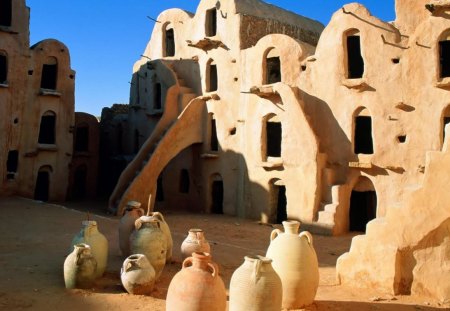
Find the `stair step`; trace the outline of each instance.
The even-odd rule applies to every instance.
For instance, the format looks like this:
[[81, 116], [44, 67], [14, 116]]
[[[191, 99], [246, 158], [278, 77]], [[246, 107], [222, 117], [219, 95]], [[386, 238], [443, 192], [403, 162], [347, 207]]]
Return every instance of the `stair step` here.
[[384, 217], [378, 217], [380, 218], [376, 218], [368, 222], [366, 226], [366, 235], [375, 236], [382, 232], [385, 232], [386, 228], [386, 222]]
[[335, 214], [327, 211], [320, 211], [319, 214], [317, 223], [324, 224], [334, 225], [335, 221], [335, 217], [334, 219]]

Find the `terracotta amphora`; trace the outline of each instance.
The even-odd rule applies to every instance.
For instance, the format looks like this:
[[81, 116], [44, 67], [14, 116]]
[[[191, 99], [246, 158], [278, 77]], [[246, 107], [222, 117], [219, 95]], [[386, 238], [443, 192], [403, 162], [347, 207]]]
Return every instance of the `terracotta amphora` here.
[[231, 278], [229, 294], [229, 311], [280, 311], [282, 307], [282, 284], [280, 278], [273, 268], [271, 259], [261, 256], [246, 256], [244, 262], [233, 274]]
[[104, 273], [106, 269], [108, 257], [108, 242], [106, 238], [103, 234], [99, 232], [96, 221], [91, 221], [87, 220], [82, 222], [82, 228], [78, 234], [73, 238], [72, 242], [72, 246], [76, 244], [84, 243], [89, 245], [91, 249], [92, 254], [96, 260], [97, 264], [96, 277], [101, 277]]
[[297, 221], [283, 221], [284, 233], [278, 229], [273, 230], [270, 238], [271, 242], [268, 248], [266, 256], [273, 260], [272, 265], [274, 269], [280, 277], [282, 282], [283, 294], [282, 309], [299, 309], [305, 306], [313, 303], [319, 283], [319, 273], [317, 256], [313, 246], [313, 239], [310, 233], [305, 231], [298, 234], [300, 223]]
[[74, 245], [74, 251], [67, 256], [64, 262], [64, 275], [65, 287], [69, 289], [80, 288], [87, 288], [91, 287], [94, 283], [96, 277], [97, 263], [91, 252], [89, 245], [81, 243]]
[[126, 258], [121, 269], [121, 281], [124, 287], [128, 293], [138, 295], [149, 295], [153, 290], [155, 283], [155, 270], [147, 259], [145, 255], [141, 254], [135, 254]]
[[212, 262], [210, 254], [206, 253], [200, 253], [196, 252], [190, 257], [184, 260], [182, 268], [173, 278], [169, 286], [166, 301], [166, 311], [226, 311], [226, 301], [227, 297], [225, 287], [223, 282], [219, 275], [218, 266]]
[[135, 221], [140, 217], [144, 215], [144, 210], [140, 207], [142, 203], [135, 201], [129, 201], [126, 206], [125, 213], [120, 220], [118, 229], [119, 235], [119, 245], [123, 256], [130, 256], [130, 236], [135, 228]]
[[134, 254], [144, 254], [154, 269], [155, 271], [156, 280], [158, 280], [164, 268], [166, 261], [167, 242], [165, 236], [160, 228], [160, 222], [149, 216], [143, 216], [135, 221], [135, 229], [131, 236], [131, 252]]
[[173, 245], [173, 241], [170, 229], [163, 216], [160, 212], [152, 212], [148, 214], [151, 218], [152, 217], [160, 222], [160, 227], [166, 238], [167, 243], [167, 247], [166, 260], [168, 262], [172, 259]]
[[191, 229], [188, 231], [188, 235], [182, 243], [181, 246], [181, 252], [183, 259], [192, 256], [192, 253], [197, 252], [201, 252], [210, 253], [210, 245], [205, 238], [204, 231], [201, 229]]

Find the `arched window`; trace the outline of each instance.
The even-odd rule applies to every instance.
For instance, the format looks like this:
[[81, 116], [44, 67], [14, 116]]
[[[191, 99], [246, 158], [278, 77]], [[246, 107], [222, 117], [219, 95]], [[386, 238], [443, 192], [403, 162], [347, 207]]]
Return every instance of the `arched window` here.
[[171, 24], [167, 24], [164, 28], [164, 41], [163, 39], [164, 51], [163, 56], [169, 57], [174, 56], [175, 56], [175, 43], [174, 30]]
[[262, 140], [262, 149], [263, 161], [267, 161], [267, 158], [272, 157], [281, 157], [282, 135], [282, 125], [280, 121], [279, 117], [274, 114], [270, 114], [263, 119]]
[[274, 83], [281, 82], [281, 64], [278, 50], [274, 49], [276, 48], [272, 48], [266, 52], [264, 60], [263, 71], [263, 84], [270, 84]]
[[55, 132], [56, 126], [56, 115], [53, 111], [48, 111], [43, 114], [41, 118], [39, 134], [38, 143], [43, 144], [55, 144], [56, 140], [56, 136]]
[[439, 68], [440, 78], [443, 78], [450, 77], [450, 30], [447, 30], [441, 37], [439, 43]]
[[6, 52], [2, 51], [0, 51], [0, 84], [7, 84], [8, 74], [8, 60]]
[[223, 214], [224, 187], [223, 180], [221, 175], [217, 173], [218, 174], [213, 174], [211, 177], [211, 207], [210, 211], [215, 214]]
[[0, 0], [0, 26], [10, 27], [12, 24], [12, 0]]
[[49, 57], [43, 65], [42, 69], [41, 82], [41, 88], [43, 89], [56, 90], [57, 84], [57, 78], [58, 68], [57, 59], [53, 57]]
[[354, 120], [354, 154], [373, 154], [374, 152], [373, 146], [372, 129], [372, 119], [368, 110], [362, 107], [355, 115]]
[[89, 126], [86, 124], [79, 124], [76, 129], [75, 135], [75, 139], [74, 150], [80, 152], [86, 152], [88, 151], [89, 143]]
[[34, 199], [37, 200], [44, 201], [48, 201], [49, 197], [50, 181], [50, 176], [52, 172], [52, 167], [50, 166], [43, 166], [39, 169], [38, 173], [35, 186]]
[[365, 232], [367, 223], [372, 219], [376, 218], [377, 214], [377, 195], [373, 184], [371, 180], [367, 177], [361, 176], [353, 189], [351, 193], [350, 201], [349, 216], [349, 231]]
[[364, 73], [364, 62], [361, 51], [361, 39], [359, 31], [357, 29], [353, 29], [346, 32], [344, 37], [345, 39], [345, 45], [347, 60], [346, 64], [347, 74], [347, 79], [355, 79], [362, 78]]
[[210, 92], [217, 91], [218, 87], [218, 76], [217, 67], [214, 61], [213, 60], [209, 60], [207, 64], [206, 73], [206, 92]]
[[269, 209], [270, 209], [269, 213], [269, 217], [268, 221], [272, 223], [281, 223], [287, 219], [287, 205], [286, 188], [284, 184], [281, 180], [277, 179], [272, 179], [269, 183]]
[[214, 8], [206, 11], [205, 24], [205, 33], [207, 37], [211, 37], [216, 35], [217, 33], [217, 12], [216, 8]]

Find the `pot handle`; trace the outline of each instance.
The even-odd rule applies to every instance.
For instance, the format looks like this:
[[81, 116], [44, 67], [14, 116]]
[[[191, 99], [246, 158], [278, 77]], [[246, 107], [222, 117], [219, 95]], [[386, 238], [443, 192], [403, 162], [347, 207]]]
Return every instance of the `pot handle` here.
[[192, 265], [192, 263], [193, 257], [189, 257], [185, 259], [182, 264], [182, 269], [184, 269]]
[[144, 209], [140, 208], [137, 209], [137, 210], [139, 214], [139, 218], [140, 217], [145, 215], [145, 213]]
[[210, 262], [208, 263], [208, 267], [210, 267], [212, 271], [211, 271], [213, 278], [217, 277], [219, 272], [219, 269], [217, 264]]
[[125, 272], [131, 271], [130, 270], [134, 265], [135, 264], [131, 261], [128, 261], [125, 266]]
[[138, 230], [141, 228], [142, 224], [142, 222], [140, 218], [138, 218], [137, 220], [136, 218], [135, 225], [135, 229]]
[[270, 241], [273, 241], [279, 234], [284, 233], [279, 229], [274, 229], [271, 233], [270, 237]]
[[153, 212], [152, 215], [154, 217], [160, 221], [163, 222], [165, 221], [163, 215], [159, 212]]
[[312, 247], [313, 245], [313, 238], [311, 234], [307, 231], [304, 231], [300, 233], [299, 236], [301, 239], [304, 235], [307, 238], [308, 242]]
[[254, 265], [254, 270], [252, 274], [252, 280], [255, 285], [258, 280], [259, 280], [260, 276], [260, 269], [261, 267], [262, 261], [258, 259], [259, 260], [255, 260]]

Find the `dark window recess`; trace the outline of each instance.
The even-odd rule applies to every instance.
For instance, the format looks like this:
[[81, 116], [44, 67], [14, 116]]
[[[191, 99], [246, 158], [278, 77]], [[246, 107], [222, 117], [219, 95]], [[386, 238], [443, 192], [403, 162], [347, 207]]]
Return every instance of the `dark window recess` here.
[[40, 171], [38, 174], [35, 187], [34, 199], [37, 200], [44, 201], [48, 201], [49, 197], [49, 189], [50, 177], [48, 172], [44, 171]]
[[280, 122], [266, 122], [266, 134], [267, 142], [266, 140], [267, 152], [267, 157], [280, 157], [281, 155], [282, 130], [282, 127]]
[[214, 36], [217, 34], [217, 11], [215, 8], [206, 11], [206, 17], [205, 32], [207, 37]]
[[222, 179], [217, 181], [213, 181], [212, 186], [212, 213], [217, 214], [223, 214], [223, 206], [224, 190], [223, 183]]
[[87, 168], [84, 164], [76, 169], [74, 176], [74, 185], [73, 194], [72, 192], [73, 199], [83, 199], [86, 197], [87, 169]]
[[405, 135], [401, 135], [397, 137], [398, 141], [401, 143], [405, 143], [406, 141], [407, 136]]
[[165, 31], [165, 56], [174, 56], [175, 54], [175, 46], [174, 35], [174, 31], [173, 29], [169, 29]]
[[348, 70], [348, 78], [351, 79], [362, 78], [364, 71], [364, 61], [361, 54], [360, 36], [347, 36], [347, 52], [348, 60], [347, 58]]
[[277, 186], [278, 190], [277, 207], [277, 218], [276, 222], [279, 224], [286, 220], [287, 220], [287, 207], [286, 190], [285, 186]]
[[161, 110], [162, 108], [162, 87], [160, 83], [155, 83], [154, 86], [154, 91], [153, 93], [154, 97], [153, 102], [153, 106], [154, 110]]
[[401, 63], [400, 62], [400, 59], [398, 58], [393, 58], [392, 61], [392, 63], [397, 64]]
[[4, 26], [9, 27], [12, 25], [12, 0], [0, 0], [0, 26]]
[[211, 132], [210, 143], [210, 147], [211, 151], [218, 151], [219, 149], [219, 145], [217, 135], [216, 121], [217, 120], [213, 119], [211, 121]]
[[89, 128], [85, 126], [83, 127], [77, 127], [76, 131], [75, 140], [75, 151], [83, 152], [87, 152], [88, 151], [89, 141]]
[[440, 58], [440, 76], [441, 78], [450, 77], [450, 40], [447, 40], [439, 42]]
[[209, 92], [216, 91], [218, 88], [218, 81], [217, 66], [215, 65], [210, 65], [209, 68]]
[[371, 117], [367, 116], [359, 116], [355, 118], [355, 127], [354, 140], [355, 138], [354, 147], [354, 154], [373, 154], [372, 126], [372, 122]]
[[55, 64], [49, 65], [51, 64], [44, 64], [42, 69], [41, 84], [41, 88], [44, 89], [56, 90], [57, 78], [57, 65]]
[[364, 192], [352, 191], [351, 195], [350, 204], [350, 231], [354, 231], [365, 232], [367, 223], [376, 217], [377, 200], [376, 191], [368, 191]]
[[18, 166], [18, 151], [16, 150], [12, 150], [8, 152], [7, 167], [7, 179], [10, 180], [15, 178], [15, 173], [17, 172]]
[[280, 59], [281, 58], [277, 57], [266, 58], [266, 72], [267, 76], [266, 78], [267, 84], [278, 83], [276, 82], [281, 82], [281, 70]]
[[38, 143], [43, 144], [55, 144], [55, 133], [56, 117], [53, 115], [45, 115], [47, 116], [42, 116], [40, 126], [39, 134]]
[[443, 120], [443, 141], [445, 141], [445, 129], [446, 125], [450, 123], [450, 117], [444, 117]]
[[157, 182], [156, 200], [157, 202], [161, 202], [164, 201], [164, 194], [163, 185], [163, 181], [162, 177], [158, 177]]
[[180, 193], [189, 193], [190, 185], [190, 179], [188, 170], [184, 169], [182, 169], [180, 173], [180, 177], [179, 190]]
[[6, 55], [4, 55], [0, 54], [0, 84], [3, 84], [7, 82], [7, 78], [8, 68], [7, 59]]
[[235, 135], [237, 130], [236, 127], [234, 127], [230, 129], [229, 132], [230, 135]]

